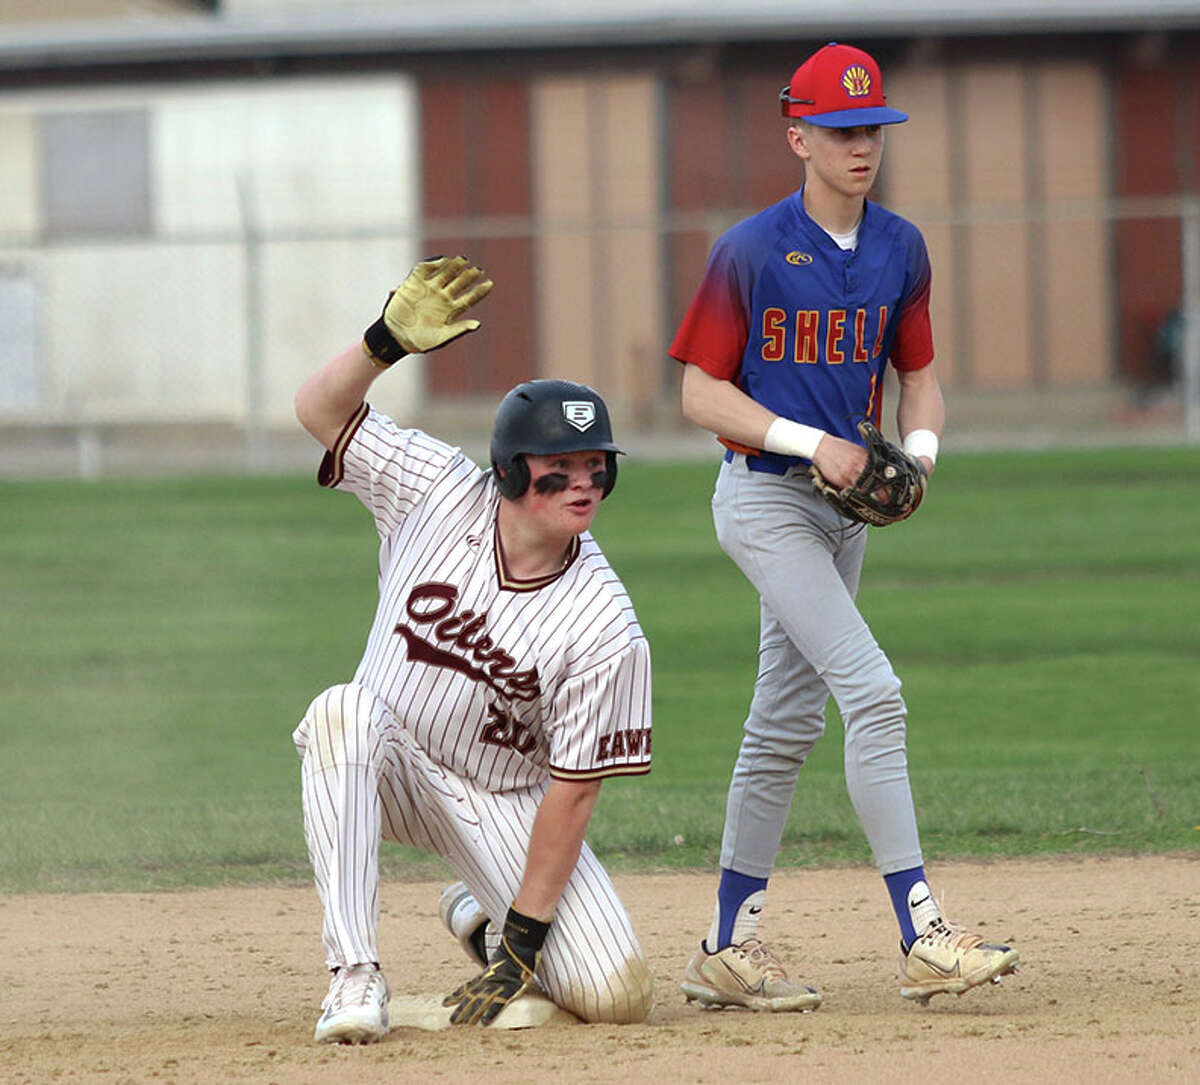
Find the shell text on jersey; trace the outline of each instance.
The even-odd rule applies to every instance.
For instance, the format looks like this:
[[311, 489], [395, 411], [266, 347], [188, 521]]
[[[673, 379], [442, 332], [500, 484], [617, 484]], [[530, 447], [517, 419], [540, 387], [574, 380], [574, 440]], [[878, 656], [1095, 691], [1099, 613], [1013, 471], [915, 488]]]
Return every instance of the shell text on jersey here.
[[598, 743], [597, 762], [620, 757], [639, 756], [651, 756], [651, 732], [649, 728], [618, 730], [601, 736]]
[[[789, 355], [788, 343], [791, 339], [791, 360], [798, 364], [815, 364], [823, 359], [827, 364], [836, 365], [848, 361], [866, 364], [882, 352], [888, 316], [888, 306], [881, 305], [873, 329], [868, 327], [869, 313], [867, 309], [796, 310], [791, 321], [785, 309], [770, 306], [762, 311], [762, 335], [761, 358], [768, 362], [781, 362]], [[869, 352], [866, 345], [873, 340], [872, 348]]]
[[[394, 631], [405, 638], [409, 661], [455, 670], [473, 680], [483, 683], [504, 696], [523, 701], [533, 701], [541, 692], [537, 667], [517, 672], [514, 656], [495, 644], [486, 632], [487, 613], [476, 615], [470, 608], [454, 614], [459, 591], [451, 584], [430, 582], [413, 587], [406, 603], [406, 612], [416, 626], [432, 625], [431, 635], [441, 646], [425, 639], [403, 623], [397, 623]], [[460, 655], [448, 649], [456, 649], [464, 654]]]

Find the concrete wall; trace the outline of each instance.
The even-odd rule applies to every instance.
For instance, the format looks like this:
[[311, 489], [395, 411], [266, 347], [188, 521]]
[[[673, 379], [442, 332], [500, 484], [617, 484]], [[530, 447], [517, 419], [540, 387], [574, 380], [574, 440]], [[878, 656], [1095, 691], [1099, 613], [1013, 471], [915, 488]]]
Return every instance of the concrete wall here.
[[[392, 79], [299, 80], [20, 95], [0, 100], [0, 284], [0, 298], [32, 298], [33, 320], [0, 300], [0, 406], [47, 418], [200, 418], [289, 424], [293, 389], [302, 375], [344, 344], [379, 311], [389, 286], [416, 258], [417, 153], [415, 96], [411, 80]], [[145, 129], [147, 224], [127, 229], [61, 233], [52, 217], [71, 205], [67, 196], [54, 196], [47, 170], [64, 172], [78, 202], [107, 189], [122, 163], [102, 146], [79, 147], [79, 160], [57, 166], [45, 148], [68, 118], [81, 145], [111, 117], [131, 118]], [[380, 393], [402, 414], [420, 387], [421, 367], [413, 366]], [[31, 345], [37, 377], [33, 394], [23, 373]]]

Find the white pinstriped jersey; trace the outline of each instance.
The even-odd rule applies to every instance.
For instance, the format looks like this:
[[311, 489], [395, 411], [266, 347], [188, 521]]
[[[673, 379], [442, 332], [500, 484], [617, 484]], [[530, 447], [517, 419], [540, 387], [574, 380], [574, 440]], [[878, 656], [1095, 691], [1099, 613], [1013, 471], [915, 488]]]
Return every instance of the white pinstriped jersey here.
[[524, 787], [551, 776], [575, 780], [647, 773], [651, 764], [651, 676], [649, 647], [624, 587], [589, 532], [574, 541], [563, 569], [536, 580], [518, 580], [507, 573], [496, 525], [500, 497], [492, 477], [462, 453], [418, 430], [404, 429], [364, 404], [349, 422], [321, 465], [320, 484], [354, 493], [373, 514], [380, 539], [379, 605], [355, 680], [375, 692], [434, 761], [490, 791]]

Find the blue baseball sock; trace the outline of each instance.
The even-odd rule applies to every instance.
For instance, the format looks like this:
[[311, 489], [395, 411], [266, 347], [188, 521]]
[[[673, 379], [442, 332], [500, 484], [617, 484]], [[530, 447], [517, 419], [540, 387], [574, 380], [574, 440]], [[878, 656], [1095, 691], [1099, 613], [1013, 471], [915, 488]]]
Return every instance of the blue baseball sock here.
[[734, 926], [739, 910], [751, 895], [765, 890], [769, 879], [748, 876], [726, 868], [722, 868], [717, 897], [717, 906], [713, 926], [705, 940], [707, 952], [714, 953], [731, 944]]
[[924, 931], [931, 920], [940, 914], [927, 883], [923, 865], [883, 876], [900, 926], [902, 944], [906, 951]]

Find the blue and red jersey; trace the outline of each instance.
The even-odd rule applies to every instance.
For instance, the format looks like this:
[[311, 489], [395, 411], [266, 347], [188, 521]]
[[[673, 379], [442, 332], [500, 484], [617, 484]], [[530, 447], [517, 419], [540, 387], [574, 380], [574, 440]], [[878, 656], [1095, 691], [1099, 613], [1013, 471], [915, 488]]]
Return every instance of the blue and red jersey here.
[[[861, 444], [856, 423], [867, 417], [879, 425], [884, 367], [889, 361], [898, 370], [918, 370], [931, 362], [934, 354], [929, 313], [931, 270], [924, 239], [914, 224], [867, 200], [854, 251], [845, 251], [804, 211], [802, 190], [732, 227], [712, 247], [702, 282], [676, 334], [669, 353], [680, 362], [697, 365], [716, 378], [734, 381], [741, 390], [776, 414]], [[780, 473], [801, 460], [765, 452], [751, 458], [751, 466]]]

